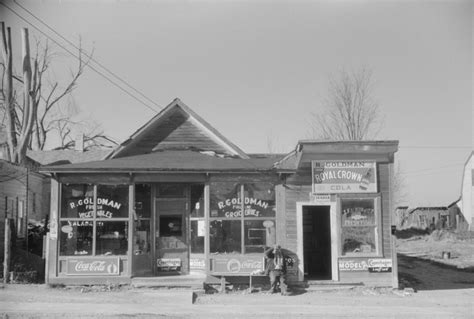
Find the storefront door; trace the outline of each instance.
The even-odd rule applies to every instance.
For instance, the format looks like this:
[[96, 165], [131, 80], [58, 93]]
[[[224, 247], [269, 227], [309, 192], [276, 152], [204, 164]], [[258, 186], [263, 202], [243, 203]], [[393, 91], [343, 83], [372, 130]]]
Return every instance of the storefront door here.
[[151, 185], [149, 184], [135, 184], [135, 209], [133, 230], [132, 273], [134, 277], [145, 276], [153, 276], [152, 242], [151, 239], [153, 220], [152, 208]]
[[189, 214], [189, 204], [188, 189], [185, 185], [161, 184], [157, 186], [155, 202], [155, 210], [156, 214], [155, 225], [155, 249], [156, 271], [157, 275], [164, 275], [185, 274], [189, 273], [189, 248], [188, 244]]
[[331, 255], [331, 236], [330, 213], [330, 206], [303, 206], [303, 245], [305, 278], [319, 280], [332, 280]]

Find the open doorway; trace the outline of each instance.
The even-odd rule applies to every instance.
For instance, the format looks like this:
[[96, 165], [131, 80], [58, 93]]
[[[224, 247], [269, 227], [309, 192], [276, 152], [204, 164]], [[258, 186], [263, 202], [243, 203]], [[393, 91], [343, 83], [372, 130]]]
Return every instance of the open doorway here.
[[330, 206], [303, 206], [303, 245], [304, 267], [304, 274], [306, 279], [321, 280], [332, 280], [332, 272], [331, 237]]

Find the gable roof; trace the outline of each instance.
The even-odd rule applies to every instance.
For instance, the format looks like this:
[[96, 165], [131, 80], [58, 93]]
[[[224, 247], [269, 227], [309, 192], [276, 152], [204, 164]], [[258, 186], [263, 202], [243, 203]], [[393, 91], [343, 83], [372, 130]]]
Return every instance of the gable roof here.
[[180, 100], [176, 98], [165, 108], [122, 143], [107, 157], [109, 159], [150, 153], [156, 151], [178, 149], [195, 149], [203, 151], [212, 151], [230, 156], [235, 156], [239, 158], [250, 158], [247, 154], [227, 139]]

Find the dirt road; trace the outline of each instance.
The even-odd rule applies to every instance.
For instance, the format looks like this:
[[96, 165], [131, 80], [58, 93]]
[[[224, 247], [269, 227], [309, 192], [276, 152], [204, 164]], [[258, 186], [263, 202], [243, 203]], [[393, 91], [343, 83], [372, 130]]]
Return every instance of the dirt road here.
[[44, 285], [8, 285], [0, 290], [0, 312], [6, 318], [164, 318], [399, 318], [474, 318], [474, 273], [447, 268], [416, 258], [400, 256], [400, 277], [404, 285], [413, 287], [416, 292], [387, 289], [375, 289], [364, 287], [353, 287], [349, 289], [305, 291], [301, 291], [291, 296], [270, 295], [263, 293], [248, 293], [244, 291], [225, 294], [204, 295], [198, 298], [196, 303], [192, 304], [192, 292], [183, 290], [171, 290], [133, 289], [126, 287], [110, 291], [98, 291], [92, 288], [50, 288]]

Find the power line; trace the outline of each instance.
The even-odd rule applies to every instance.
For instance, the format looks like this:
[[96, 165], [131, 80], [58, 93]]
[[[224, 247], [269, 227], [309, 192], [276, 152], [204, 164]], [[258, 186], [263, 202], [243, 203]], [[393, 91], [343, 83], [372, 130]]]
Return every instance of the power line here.
[[406, 146], [400, 145], [399, 148], [412, 149], [468, 149], [472, 150], [474, 147], [474, 146], [462, 146], [442, 145], [414, 145]]
[[430, 168], [420, 169], [415, 171], [401, 172], [400, 174], [404, 175], [413, 174], [413, 173], [417, 174], [417, 173], [429, 171], [442, 169], [458, 167], [461, 167], [465, 164], [460, 162], [459, 163], [455, 163], [442, 166], [434, 167]]
[[[99, 62], [90, 55], [92, 54], [86, 54], [88, 58], [110, 74], [115, 78], [124, 84], [145, 99], [161, 109], [164, 108], [158, 104], [148, 97], [143, 93], [134, 87], [129, 83]], [[21, 8], [47, 28], [70, 45], [79, 50], [84, 52], [83, 48], [78, 47], [72, 42], [66, 38], [45, 22], [29, 10], [20, 4], [15, 0], [14, 3]]]
[[[57, 41], [48, 35], [31, 22], [29, 21], [14, 10], [5, 4], [6, 3], [0, 2], [4, 6], [25, 22], [30, 25], [43, 35], [52, 41], [61, 48], [72, 56], [80, 61], [81, 58], [77, 56]], [[118, 88], [125, 93], [152, 111], [157, 113], [158, 111], [152, 107], [124, 88], [112, 80], [106, 75], [93, 67], [89, 64], [85, 64], [88, 67]]]

